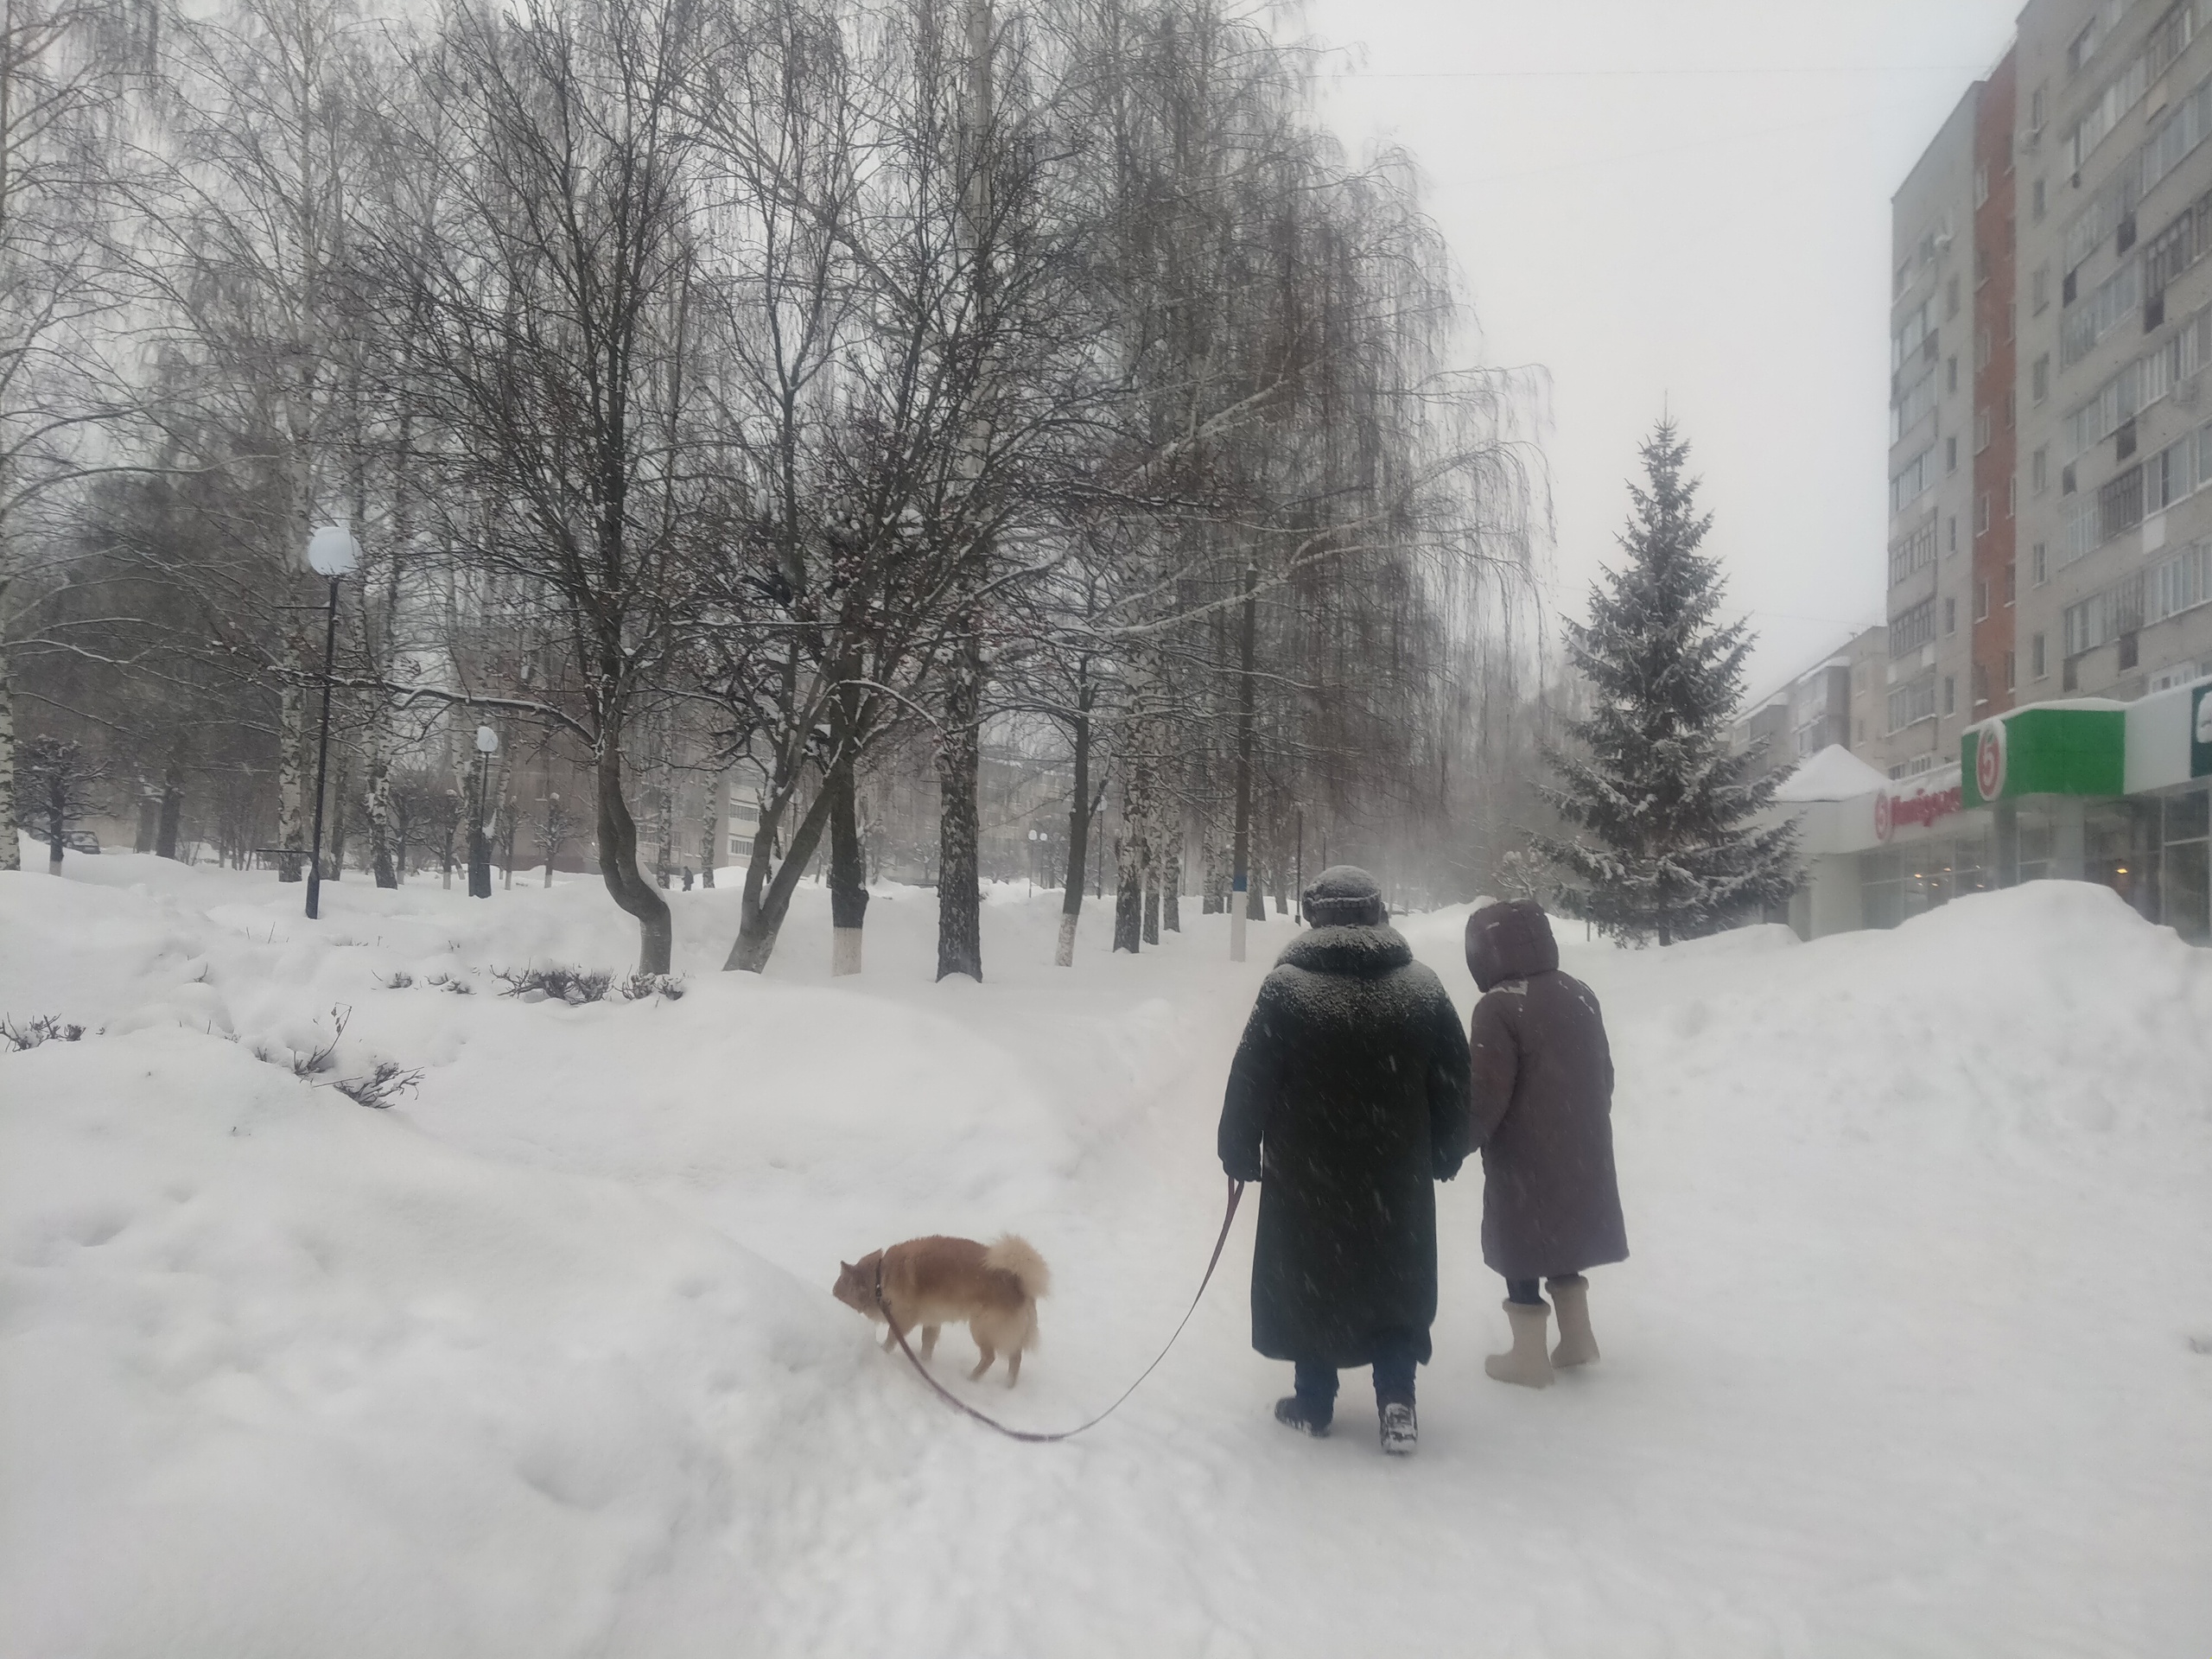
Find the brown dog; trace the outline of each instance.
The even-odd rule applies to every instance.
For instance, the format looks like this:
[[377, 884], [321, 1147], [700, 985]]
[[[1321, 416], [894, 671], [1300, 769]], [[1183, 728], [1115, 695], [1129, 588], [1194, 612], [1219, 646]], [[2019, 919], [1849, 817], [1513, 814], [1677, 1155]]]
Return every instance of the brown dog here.
[[[988, 1247], [970, 1239], [935, 1236], [910, 1240], [865, 1255], [856, 1263], [843, 1263], [833, 1293], [839, 1300], [877, 1321], [893, 1322], [882, 1344], [887, 1352], [896, 1344], [898, 1333], [920, 1327], [922, 1359], [931, 1358], [943, 1324], [966, 1322], [982, 1356], [969, 1379], [981, 1379], [1001, 1351], [1008, 1355], [1008, 1388], [1018, 1382], [1023, 1351], [1038, 1344], [1037, 1300], [1049, 1293], [1050, 1274], [1040, 1256], [1024, 1239], [1007, 1234]], [[876, 1299], [879, 1267], [883, 1305]]]

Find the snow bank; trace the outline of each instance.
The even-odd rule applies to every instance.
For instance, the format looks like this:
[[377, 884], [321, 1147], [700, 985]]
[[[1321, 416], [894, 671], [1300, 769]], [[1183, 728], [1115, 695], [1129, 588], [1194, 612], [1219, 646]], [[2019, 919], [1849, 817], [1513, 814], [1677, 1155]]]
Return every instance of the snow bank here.
[[[1643, 952], [1562, 937], [1567, 965], [1602, 995], [1621, 1072], [1616, 1128], [1634, 1260], [1592, 1277], [1604, 1363], [1541, 1395], [1488, 1383], [1480, 1359], [1504, 1335], [1498, 1281], [1479, 1265], [1478, 1179], [1441, 1190], [1442, 1306], [1412, 1465], [1375, 1453], [1364, 1379], [1347, 1376], [1337, 1438], [1295, 1441], [1267, 1417], [1288, 1377], [1246, 1346], [1247, 1218], [1181, 1347], [1111, 1423], [1065, 1447], [1012, 1445], [946, 1414], [827, 1292], [839, 1259], [922, 1230], [1027, 1233], [1058, 1281], [1019, 1391], [964, 1383], [965, 1336], [947, 1333], [938, 1376], [1024, 1425], [1059, 1427], [1095, 1412], [1152, 1356], [1186, 1300], [1220, 1214], [1212, 1133], [1222, 1077], [1258, 979], [1294, 927], [1269, 920], [1234, 968], [1219, 916], [1135, 960], [1103, 954], [1103, 907], [1090, 908], [1075, 969], [1051, 968], [1058, 897], [1004, 886], [984, 909], [986, 984], [931, 982], [933, 894], [887, 888], [869, 910], [868, 974], [830, 979], [826, 900], [807, 887], [768, 976], [721, 975], [738, 894], [674, 893], [682, 999], [576, 1006], [503, 999], [489, 969], [533, 960], [626, 967], [634, 942], [592, 881], [468, 899], [435, 886], [326, 887], [322, 925], [298, 918], [299, 887], [121, 855], [0, 880], [0, 1013], [80, 1020], [89, 1034], [0, 1059], [0, 1655], [1334, 1654], [1370, 1649], [1533, 1655], [2199, 1652], [2212, 1623], [2212, 963], [2093, 887], [2053, 883], [1962, 900], [1897, 930], [1801, 944], [1771, 927]], [[1402, 922], [1465, 1009], [1464, 906]], [[386, 1060], [423, 1070], [420, 1092], [378, 1114], [319, 1085]], [[290, 1061], [332, 1044], [330, 1070], [302, 1082]]]
[[0, 1182], [9, 1407], [0, 1596], [12, 1653], [513, 1654], [597, 1651], [637, 1618], [655, 1582], [719, 1580], [722, 1613], [734, 1618], [763, 1594], [745, 1543], [761, 1517], [742, 1501], [830, 1386], [849, 1386], [855, 1363], [836, 1311], [745, 1250], [619, 1185], [521, 1173], [446, 1149], [396, 1118], [358, 1109], [219, 1040], [175, 1029], [48, 1046], [10, 1058]]

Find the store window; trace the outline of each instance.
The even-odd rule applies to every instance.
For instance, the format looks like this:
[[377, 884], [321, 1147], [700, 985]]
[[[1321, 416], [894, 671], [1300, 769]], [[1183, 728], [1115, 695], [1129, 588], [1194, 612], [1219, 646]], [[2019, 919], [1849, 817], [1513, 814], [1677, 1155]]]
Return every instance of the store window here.
[[2212, 796], [2201, 791], [2167, 798], [2163, 801], [2164, 841], [2161, 875], [2163, 920], [2188, 943], [2212, 945], [2212, 841], [2208, 841], [2208, 823], [2212, 821]]
[[1867, 927], [1888, 928], [1967, 893], [1993, 890], [1997, 885], [1993, 833], [1986, 826], [1980, 833], [1937, 836], [1904, 846], [1861, 854], [1859, 860], [1863, 916]]
[[2160, 867], [2159, 802], [2153, 798], [2091, 802], [2084, 809], [2084, 876], [2112, 887], [2147, 920], [2157, 922], [2160, 906]]

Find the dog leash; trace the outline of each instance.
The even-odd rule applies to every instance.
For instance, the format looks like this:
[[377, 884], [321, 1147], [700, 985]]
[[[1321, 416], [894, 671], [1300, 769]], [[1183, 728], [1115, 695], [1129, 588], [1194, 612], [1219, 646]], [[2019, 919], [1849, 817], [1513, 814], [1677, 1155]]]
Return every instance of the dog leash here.
[[931, 1390], [957, 1410], [1011, 1439], [1031, 1443], [1058, 1442], [1084, 1433], [1113, 1414], [1154, 1370], [1173, 1347], [1205, 1294], [1221, 1257], [1245, 1184], [1232, 1178], [1228, 1182], [1227, 1204], [1221, 1229], [1198, 1291], [1167, 1344], [1125, 1391], [1097, 1415], [1074, 1428], [1056, 1433], [1021, 1430], [1005, 1425], [951, 1393], [932, 1376], [907, 1343], [906, 1333], [892, 1317], [883, 1295], [883, 1261], [879, 1255], [874, 1289], [877, 1304], [906, 1359]]

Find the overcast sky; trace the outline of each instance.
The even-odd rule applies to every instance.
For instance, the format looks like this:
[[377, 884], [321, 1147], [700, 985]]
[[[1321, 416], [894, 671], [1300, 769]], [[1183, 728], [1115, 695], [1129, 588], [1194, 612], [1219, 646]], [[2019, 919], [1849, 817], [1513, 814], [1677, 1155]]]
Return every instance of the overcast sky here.
[[1550, 426], [1545, 438], [1557, 524], [1551, 608], [1582, 614], [1586, 581], [1613, 551], [1637, 445], [1665, 403], [1689, 439], [1735, 607], [1751, 613], [1761, 639], [1748, 690], [1761, 695], [1864, 626], [1885, 620], [1889, 199], [1945, 117], [2005, 48], [2020, 0], [1312, 0], [1301, 20], [1315, 36], [1349, 48], [1325, 106], [1330, 123], [1357, 153], [1384, 135], [1413, 149], [1471, 291], [1487, 362], [1540, 364], [1549, 372]]

